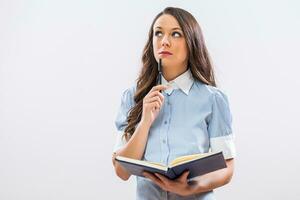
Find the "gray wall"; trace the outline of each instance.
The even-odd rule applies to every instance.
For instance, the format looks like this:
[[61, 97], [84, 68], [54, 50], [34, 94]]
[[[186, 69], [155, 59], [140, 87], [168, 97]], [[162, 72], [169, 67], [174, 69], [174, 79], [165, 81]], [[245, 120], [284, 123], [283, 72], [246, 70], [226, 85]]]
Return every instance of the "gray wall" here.
[[0, 0], [0, 200], [49, 199], [61, 200], [72, 199], [101, 199], [102, 195], [111, 197], [106, 199], [133, 199], [135, 195], [135, 180], [132, 176], [129, 182], [123, 182], [115, 176], [111, 162], [111, 153], [116, 134], [114, 120], [120, 101], [121, 92], [133, 84], [139, 70], [142, 49], [145, 43], [149, 26], [154, 16], [166, 6], [177, 6], [187, 9], [197, 18], [203, 29], [208, 48], [215, 65], [219, 84], [229, 97], [234, 119], [234, 128], [238, 153], [234, 178], [229, 185], [216, 190], [218, 199], [264, 199], [277, 200], [298, 198], [300, 194], [298, 189], [300, 161], [299, 128], [300, 101], [299, 60], [300, 33], [299, 14], [300, 6], [298, 1], [261, 1], [257, 0], [247, 1], [230, 0], [226, 1], [111, 1], [106, 3], [99, 1], [61, 1], [39, 0], [34, 1]]

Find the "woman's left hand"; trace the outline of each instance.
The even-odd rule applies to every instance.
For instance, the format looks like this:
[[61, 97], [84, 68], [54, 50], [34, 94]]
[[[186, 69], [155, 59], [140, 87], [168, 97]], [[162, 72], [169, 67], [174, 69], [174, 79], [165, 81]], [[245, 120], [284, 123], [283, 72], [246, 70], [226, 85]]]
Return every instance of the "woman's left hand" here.
[[193, 186], [189, 184], [188, 183], [187, 177], [189, 173], [189, 171], [185, 171], [181, 176], [174, 180], [169, 179], [162, 175], [155, 173], [153, 174], [148, 172], [144, 172], [143, 175], [151, 180], [160, 187], [164, 190], [167, 191], [175, 193], [182, 196], [187, 196], [192, 194], [192, 188]]

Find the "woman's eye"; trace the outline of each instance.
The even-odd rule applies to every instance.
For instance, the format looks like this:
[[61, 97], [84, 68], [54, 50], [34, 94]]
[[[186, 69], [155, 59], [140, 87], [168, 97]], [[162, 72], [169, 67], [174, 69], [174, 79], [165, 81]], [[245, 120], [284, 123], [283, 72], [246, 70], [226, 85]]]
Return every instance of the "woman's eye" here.
[[160, 31], [156, 31], [155, 34], [155, 36], [159, 36], [158, 37], [162, 36], [162, 32]]
[[181, 37], [182, 36], [181, 33], [177, 32], [174, 32], [173, 31], [172, 36], [177, 37]]

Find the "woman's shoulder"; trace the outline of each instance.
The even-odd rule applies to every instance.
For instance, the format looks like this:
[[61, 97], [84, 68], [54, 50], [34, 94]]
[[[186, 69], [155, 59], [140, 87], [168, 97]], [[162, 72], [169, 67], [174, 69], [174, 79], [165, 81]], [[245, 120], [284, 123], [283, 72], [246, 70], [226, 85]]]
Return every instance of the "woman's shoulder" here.
[[122, 95], [122, 101], [129, 103], [131, 105], [135, 104], [134, 103], [134, 95], [136, 91], [136, 85], [131, 85], [131, 86], [126, 88], [126, 89], [123, 90]]
[[134, 84], [126, 88], [123, 92], [123, 94], [131, 95], [131, 96], [135, 94], [136, 89], [136, 85]]
[[210, 98], [215, 98], [216, 96], [219, 97], [227, 98], [227, 96], [223, 90], [215, 86], [205, 84], [198, 80], [195, 80], [195, 84], [197, 89], [200, 90], [201, 90], [201, 95], [204, 95]]

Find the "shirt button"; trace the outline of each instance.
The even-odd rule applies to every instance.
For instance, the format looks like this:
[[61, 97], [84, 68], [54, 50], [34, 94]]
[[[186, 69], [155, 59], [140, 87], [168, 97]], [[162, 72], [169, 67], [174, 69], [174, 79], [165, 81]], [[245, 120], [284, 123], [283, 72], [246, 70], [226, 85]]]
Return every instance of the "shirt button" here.
[[163, 141], [164, 145], [166, 142], [166, 140], [164, 138]]
[[167, 124], [167, 121], [164, 121], [164, 124]]

